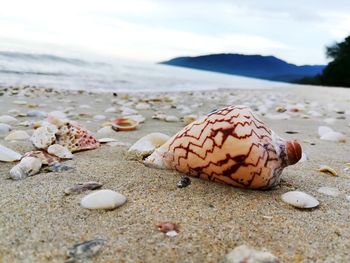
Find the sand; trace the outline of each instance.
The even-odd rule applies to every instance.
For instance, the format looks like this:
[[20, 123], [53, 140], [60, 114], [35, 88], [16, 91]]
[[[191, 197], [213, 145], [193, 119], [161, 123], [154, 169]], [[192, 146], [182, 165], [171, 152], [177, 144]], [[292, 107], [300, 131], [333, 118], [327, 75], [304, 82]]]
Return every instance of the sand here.
[[[105, 109], [113, 106], [112, 102], [124, 103], [131, 108], [141, 98], [160, 98], [152, 102], [152, 109], [138, 110], [147, 120], [134, 132], [116, 132], [109, 136], [127, 144], [132, 144], [141, 137], [151, 132], [160, 132], [171, 135], [185, 126], [183, 122], [168, 123], [150, 118], [156, 110], [180, 117], [186, 114], [180, 111], [189, 107], [188, 113], [204, 114], [223, 106], [233, 104], [249, 104], [253, 109], [267, 112], [262, 118], [275, 132], [285, 138], [294, 138], [300, 140], [309, 160], [284, 169], [282, 185], [270, 191], [244, 190], [198, 179], [191, 179], [191, 185], [181, 189], [176, 186], [182, 175], [176, 171], [159, 170], [146, 167], [140, 162], [127, 158], [127, 146], [114, 146], [102, 145], [99, 149], [77, 153], [69, 164], [75, 168], [70, 172], [41, 173], [17, 182], [7, 178], [13, 163], [0, 163], [0, 262], [62, 262], [66, 260], [67, 249], [75, 244], [96, 238], [103, 238], [108, 241], [99, 254], [92, 258], [92, 262], [218, 262], [235, 247], [245, 244], [258, 249], [266, 249], [279, 258], [281, 262], [350, 262], [350, 227], [349, 216], [350, 202], [346, 198], [350, 193], [350, 173], [344, 169], [350, 161], [350, 143], [339, 143], [320, 140], [317, 133], [317, 126], [326, 125], [343, 133], [350, 139], [350, 89], [296, 86], [292, 88], [277, 88], [266, 90], [228, 90], [174, 93], [117, 94], [64, 91], [36, 88], [19, 89], [14, 91], [2, 89], [0, 99], [1, 114], [8, 114], [8, 110], [15, 109], [25, 112], [29, 110], [28, 103], [40, 104], [36, 109], [48, 112], [73, 107], [71, 118], [77, 121], [95, 133], [108, 119], [118, 117], [121, 113], [104, 113]], [[103, 184], [103, 189], [112, 189], [125, 195], [128, 199], [126, 204], [112, 211], [91, 211], [79, 206], [80, 199], [89, 192], [65, 197], [63, 190], [77, 182], [96, 181]], [[320, 202], [320, 207], [309, 210], [297, 209], [283, 202], [279, 196], [290, 190], [300, 190], [315, 196]], [[167, 220], [177, 223], [180, 229], [179, 236], [169, 237], [157, 230], [155, 224]], [[34, 149], [29, 141], [8, 142], [0, 138], [0, 143], [22, 153]], [[318, 187], [336, 187], [341, 193], [336, 197], [328, 196], [317, 192]], [[318, 167], [323, 164], [331, 165], [339, 174], [335, 177], [319, 172]], [[299, 112], [276, 113], [276, 106], [289, 107], [293, 105]], [[93, 120], [94, 114], [104, 114], [107, 120]], [[13, 125], [13, 129], [22, 129], [32, 133], [32, 128]], [[310, 109], [322, 113], [320, 117], [309, 116]], [[21, 122], [41, 118], [17, 117]], [[288, 113], [290, 120], [275, 119]], [[28, 104], [18, 105], [13, 102], [24, 99]], [[285, 131], [294, 131], [299, 133], [288, 135]], [[75, 116], [83, 112], [93, 115]], [[335, 112], [348, 109], [347, 114]], [[88, 104], [91, 108], [79, 108]]]

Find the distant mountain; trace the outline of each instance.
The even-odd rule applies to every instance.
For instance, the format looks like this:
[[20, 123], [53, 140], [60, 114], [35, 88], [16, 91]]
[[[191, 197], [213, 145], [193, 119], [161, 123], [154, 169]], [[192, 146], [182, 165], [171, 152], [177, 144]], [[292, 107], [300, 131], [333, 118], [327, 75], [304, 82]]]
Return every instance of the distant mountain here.
[[244, 76], [284, 82], [293, 82], [302, 78], [313, 76], [320, 74], [326, 66], [322, 65], [307, 65], [299, 66], [292, 64], [286, 62], [273, 56], [250, 55], [232, 54], [214, 54], [210, 55], [206, 55], [194, 57], [178, 57], [168, 61], [160, 62], [162, 64], [184, 67], [217, 72]]

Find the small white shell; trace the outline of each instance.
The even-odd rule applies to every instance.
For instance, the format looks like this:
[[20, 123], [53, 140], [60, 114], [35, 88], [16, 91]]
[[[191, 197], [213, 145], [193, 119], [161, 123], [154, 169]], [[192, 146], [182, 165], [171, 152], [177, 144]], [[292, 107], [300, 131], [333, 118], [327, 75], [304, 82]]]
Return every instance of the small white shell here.
[[269, 252], [267, 251], [260, 251], [245, 245], [242, 245], [237, 247], [230, 252], [225, 257], [221, 262], [222, 263], [244, 263], [242, 262], [249, 263], [277, 263], [279, 262], [278, 258]]
[[319, 201], [317, 199], [310, 195], [303, 192], [297, 191], [289, 191], [291, 192], [284, 193], [281, 197], [283, 201], [293, 206], [300, 208], [313, 208], [318, 206], [319, 205]]
[[65, 147], [61, 145], [57, 144], [53, 144], [48, 147], [47, 152], [60, 158], [65, 159], [71, 159], [73, 158], [73, 154]]
[[154, 150], [164, 144], [170, 137], [167, 135], [160, 133], [151, 133], [141, 138], [137, 141], [130, 147], [128, 151], [131, 152], [135, 152], [142, 155], [147, 155], [151, 154]]
[[5, 162], [11, 162], [16, 161], [21, 159], [21, 154], [18, 153], [4, 146], [0, 145], [0, 161]]
[[97, 135], [99, 135], [103, 136], [115, 134], [115, 132], [112, 128], [111, 126], [108, 126], [100, 128], [97, 132]]
[[24, 179], [25, 178], [36, 174], [40, 171], [42, 164], [42, 163], [41, 159], [34, 157], [24, 157], [20, 162], [20, 163], [13, 167], [10, 171], [10, 178], [16, 180]]
[[333, 132], [333, 129], [327, 126], [319, 126], [318, 129], [318, 133], [320, 137], [321, 137], [326, 134], [330, 132]]
[[105, 120], [106, 118], [106, 116], [104, 115], [94, 115], [93, 118], [95, 120]]
[[123, 107], [121, 108], [122, 112], [122, 116], [125, 116], [138, 114], [138, 111], [127, 107]]
[[66, 114], [60, 111], [53, 111], [49, 113], [48, 112], [48, 117], [50, 118], [65, 119], [67, 118]]
[[45, 149], [47, 148], [54, 143], [55, 143], [56, 139], [55, 132], [50, 126], [44, 126], [46, 127], [41, 127], [35, 130], [31, 138], [31, 141], [33, 145], [37, 148], [41, 149]]
[[81, 205], [83, 208], [92, 209], [113, 209], [122, 205], [126, 202], [127, 198], [123, 195], [114, 191], [110, 190], [99, 190], [87, 195], [81, 199]]
[[8, 134], [11, 130], [12, 129], [10, 125], [4, 123], [0, 123], [0, 137], [2, 137]]
[[103, 137], [105, 138], [102, 138], [98, 139], [98, 142], [103, 143], [116, 142], [117, 140], [113, 138]]
[[178, 122], [179, 120], [179, 118], [175, 116], [169, 115], [170, 116], [166, 116], [165, 119], [166, 122]]
[[151, 108], [151, 106], [147, 103], [141, 102], [135, 105], [135, 109], [140, 110], [146, 110]]
[[10, 134], [5, 137], [6, 142], [7, 141], [20, 140], [26, 140], [30, 138], [30, 137], [26, 131], [20, 130], [15, 130], [17, 131], [12, 131]]
[[337, 142], [341, 142], [345, 143], [347, 140], [346, 136], [344, 134], [337, 132], [332, 131], [330, 132], [329, 132], [325, 134], [324, 134], [319, 138], [322, 140], [332, 141]]
[[115, 113], [119, 111], [114, 107], [109, 107], [111, 108], [108, 108], [103, 112], [108, 113]]
[[143, 123], [146, 119], [144, 116], [137, 114], [139, 115], [129, 115], [128, 118], [133, 120], [139, 123]]
[[19, 121], [15, 118], [11, 116], [7, 115], [1, 115], [0, 118], [0, 122], [3, 123], [9, 124], [18, 122]]

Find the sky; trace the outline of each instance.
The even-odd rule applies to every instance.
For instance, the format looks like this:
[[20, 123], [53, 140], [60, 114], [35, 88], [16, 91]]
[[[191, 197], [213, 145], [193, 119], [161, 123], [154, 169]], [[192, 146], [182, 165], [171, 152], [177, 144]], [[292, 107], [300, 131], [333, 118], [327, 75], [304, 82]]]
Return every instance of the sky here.
[[325, 56], [325, 47], [342, 40], [350, 34], [350, 0], [285, 0], [281, 1], [271, 0], [143, 0], [62, 0], [58, 1], [38, 0], [0, 0], [0, 50], [46, 53], [52, 53], [57, 55], [84, 56], [92, 54], [107, 57], [156, 62], [179, 56], [192, 56], [217, 53], [231, 53], [273, 55], [295, 64], [324, 64], [328, 61]]

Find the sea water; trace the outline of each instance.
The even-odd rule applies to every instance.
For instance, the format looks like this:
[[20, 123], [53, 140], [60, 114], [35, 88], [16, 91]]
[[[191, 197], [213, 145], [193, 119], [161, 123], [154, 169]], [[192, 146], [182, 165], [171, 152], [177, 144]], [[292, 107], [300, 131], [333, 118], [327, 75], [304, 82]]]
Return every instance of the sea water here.
[[114, 59], [100, 60], [85, 58], [82, 59], [62, 57], [53, 55], [0, 51], [0, 86], [28, 85], [35, 85], [55, 88], [109, 91], [126, 91], [130, 92], [147, 91], [168, 91], [201, 90], [226, 89], [254, 89], [280, 87], [289, 86], [289, 84], [262, 80], [211, 72], [171, 66], [148, 62], [139, 62]]

